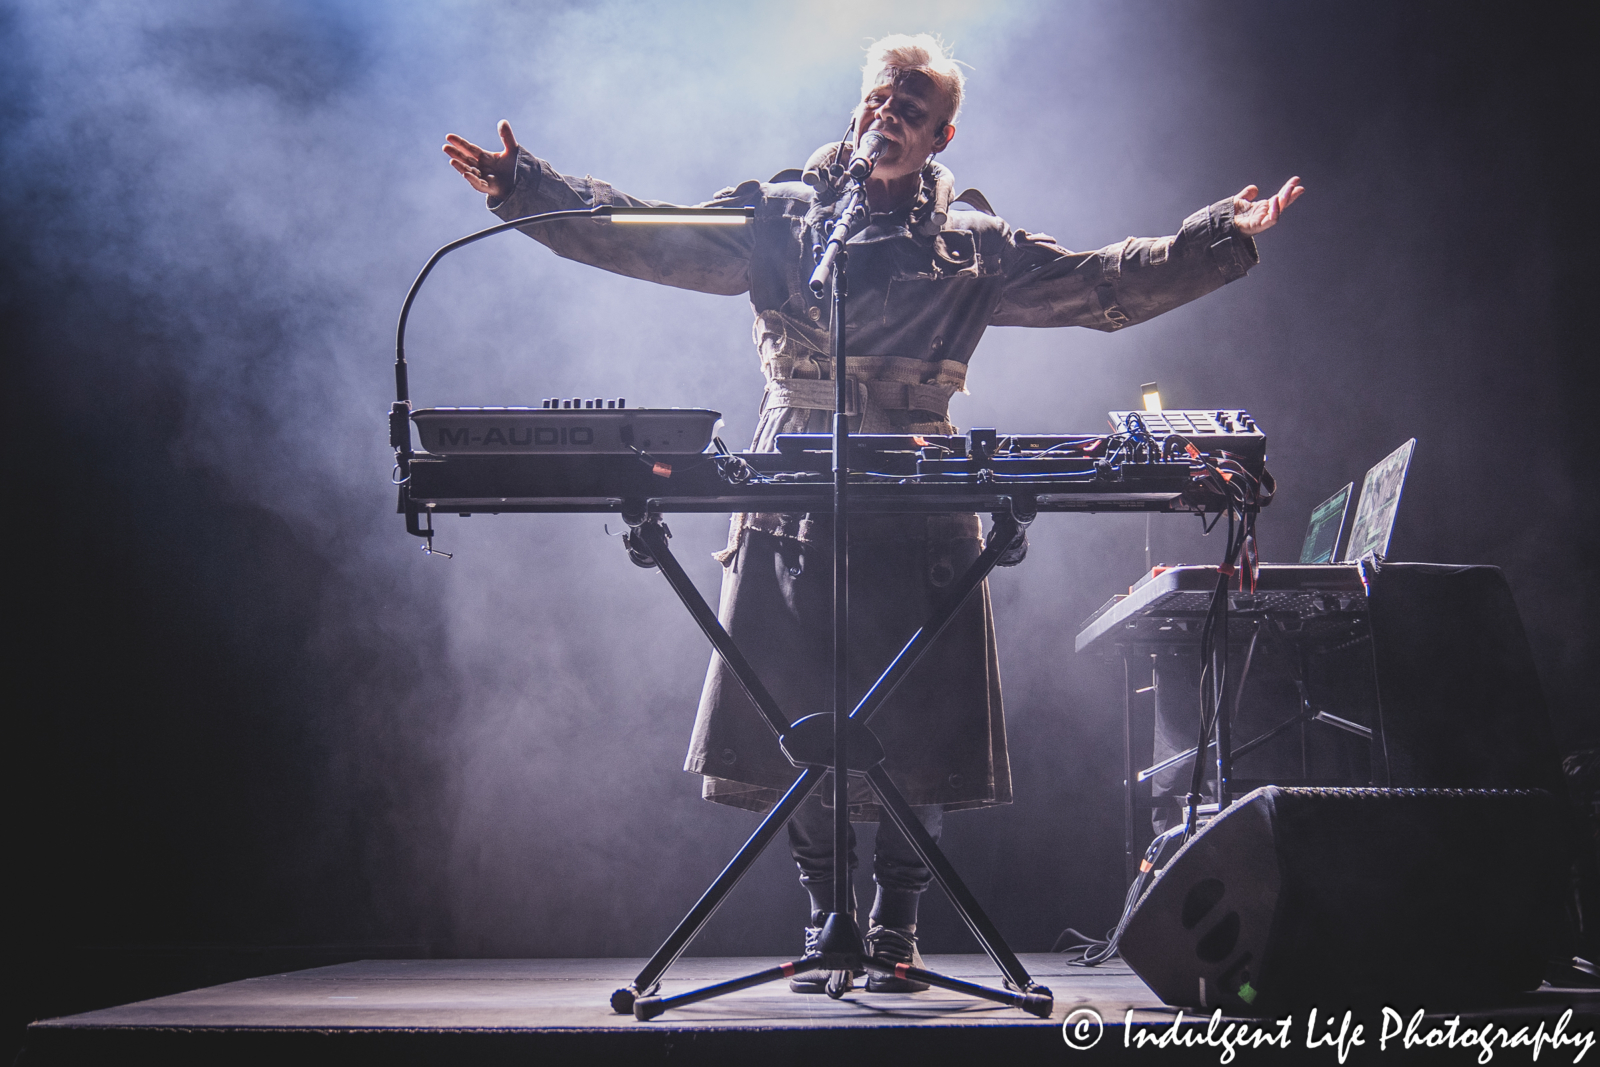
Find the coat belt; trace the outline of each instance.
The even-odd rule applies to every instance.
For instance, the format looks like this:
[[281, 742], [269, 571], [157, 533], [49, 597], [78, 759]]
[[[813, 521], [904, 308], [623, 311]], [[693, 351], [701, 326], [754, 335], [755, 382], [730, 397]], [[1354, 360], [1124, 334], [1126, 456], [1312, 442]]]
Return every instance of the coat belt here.
[[[870, 409], [927, 411], [947, 419], [949, 400], [958, 387], [954, 385], [928, 384], [910, 384], [877, 380], [861, 381], [847, 378], [846, 398], [847, 406], [846, 414], [858, 415]], [[763, 408], [779, 407], [833, 411], [835, 406], [836, 392], [834, 380], [789, 378], [768, 380]]]

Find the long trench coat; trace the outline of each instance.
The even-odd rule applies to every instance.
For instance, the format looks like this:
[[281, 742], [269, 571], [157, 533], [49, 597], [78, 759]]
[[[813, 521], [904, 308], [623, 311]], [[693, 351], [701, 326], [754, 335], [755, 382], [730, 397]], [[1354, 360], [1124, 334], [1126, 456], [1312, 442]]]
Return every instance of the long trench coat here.
[[[847, 324], [854, 432], [948, 434], [947, 400], [963, 388], [967, 364], [988, 325], [1079, 326], [1111, 332], [1148, 319], [1240, 278], [1258, 261], [1254, 240], [1234, 229], [1231, 198], [1194, 212], [1171, 237], [1130, 238], [1094, 252], [1070, 252], [1046, 236], [1009, 227], [974, 189], [955, 196], [949, 170], [930, 160], [911, 208], [879, 216], [851, 240]], [[813, 248], [833, 211], [794, 170], [722, 190], [703, 206], [754, 206], [754, 222], [743, 227], [622, 226], [583, 219], [528, 228], [526, 232], [559, 255], [627, 276], [707, 293], [749, 294], [755, 314], [754, 339], [767, 381], [753, 449], [775, 450], [778, 433], [827, 432], [834, 391], [829, 341], [830, 304], [809, 290]], [[962, 808], [1010, 802], [1011, 784], [988, 588], [957, 616], [931, 653], [870, 722], [888, 754], [884, 767], [912, 804]], [[720, 604], [722, 621], [790, 720], [831, 709], [831, 524], [825, 516], [733, 515]], [[851, 684], [861, 693], [933, 609], [945, 587], [982, 551], [981, 530], [976, 516], [851, 517]], [[769, 808], [798, 774], [719, 657], [712, 656], [684, 769], [703, 775], [706, 798], [759, 811]], [[598, 178], [565, 176], [524, 150], [518, 153], [513, 192], [488, 206], [503, 219], [598, 205], [655, 205], [618, 192]], [[852, 817], [876, 818], [869, 795], [852, 790]]]

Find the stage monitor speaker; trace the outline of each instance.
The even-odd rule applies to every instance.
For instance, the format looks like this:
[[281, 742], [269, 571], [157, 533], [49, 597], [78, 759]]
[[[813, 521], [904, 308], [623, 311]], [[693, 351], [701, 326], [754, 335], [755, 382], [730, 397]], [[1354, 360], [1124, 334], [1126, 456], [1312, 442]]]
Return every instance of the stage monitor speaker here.
[[1559, 942], [1564, 869], [1560, 810], [1553, 796], [1541, 790], [1304, 789], [1267, 786], [1243, 797], [1190, 840], [1158, 874], [1129, 919], [1120, 941], [1121, 956], [1166, 1004], [1262, 1017], [1381, 1004], [1430, 1010], [1535, 988]]

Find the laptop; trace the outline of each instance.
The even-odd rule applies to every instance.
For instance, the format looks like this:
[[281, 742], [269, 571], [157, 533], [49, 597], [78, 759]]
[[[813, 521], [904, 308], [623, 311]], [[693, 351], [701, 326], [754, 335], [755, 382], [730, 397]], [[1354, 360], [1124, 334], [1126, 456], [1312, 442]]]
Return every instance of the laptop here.
[[1299, 559], [1299, 564], [1327, 564], [1335, 562], [1347, 514], [1353, 483], [1347, 483], [1344, 487], [1313, 509]]
[[1364, 479], [1360, 500], [1351, 528], [1351, 536], [1343, 556], [1343, 562], [1352, 562], [1372, 555], [1381, 559], [1387, 554], [1404, 481], [1416, 442], [1413, 437], [1369, 470]]
[[[1413, 437], [1366, 472], [1350, 536], [1341, 561], [1348, 563], [1368, 556], [1385, 557], [1391, 539], [1402, 488], [1416, 442]], [[1312, 510], [1299, 561], [1303, 565], [1329, 564], [1340, 558], [1338, 551], [1345, 524], [1353, 483], [1347, 484]]]

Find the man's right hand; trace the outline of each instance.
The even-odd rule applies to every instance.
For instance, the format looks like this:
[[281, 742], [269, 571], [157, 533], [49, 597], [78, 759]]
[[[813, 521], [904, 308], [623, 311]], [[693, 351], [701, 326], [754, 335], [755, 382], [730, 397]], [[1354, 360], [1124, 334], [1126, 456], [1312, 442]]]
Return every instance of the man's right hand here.
[[497, 200], [509, 196], [513, 188], [518, 145], [508, 121], [501, 120], [496, 128], [505, 150], [498, 152], [490, 152], [453, 133], [448, 135], [442, 150], [449, 158], [451, 166], [459, 172], [475, 190]]

